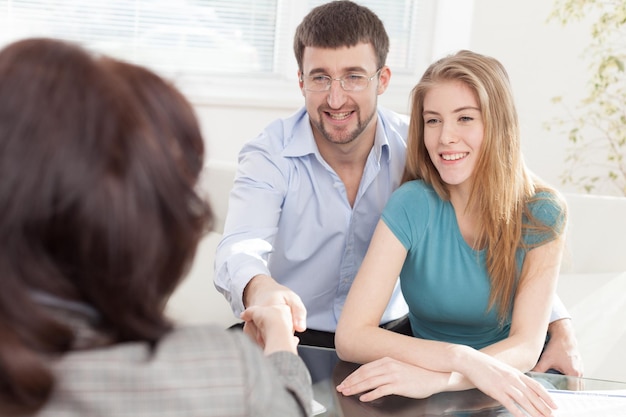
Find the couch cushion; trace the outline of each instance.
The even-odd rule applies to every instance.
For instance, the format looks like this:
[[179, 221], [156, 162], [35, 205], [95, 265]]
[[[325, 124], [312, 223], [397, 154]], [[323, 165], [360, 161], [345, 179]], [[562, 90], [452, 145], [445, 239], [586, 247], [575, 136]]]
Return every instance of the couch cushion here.
[[200, 243], [195, 259], [189, 272], [183, 281], [171, 296], [166, 307], [166, 314], [178, 325], [200, 324], [213, 323], [221, 325], [225, 328], [237, 322], [242, 321], [235, 317], [228, 303], [222, 294], [217, 291], [213, 283], [213, 266], [215, 250], [221, 238], [221, 234], [211, 232]]
[[223, 162], [210, 160], [205, 166], [199, 184], [200, 189], [208, 199], [214, 212], [215, 218], [214, 231], [218, 233], [223, 233], [224, 224], [227, 212], [229, 195], [232, 188], [237, 167], [234, 163]]
[[626, 360], [624, 356], [626, 348], [626, 272], [619, 273], [571, 274], [562, 274], [559, 279], [557, 292], [568, 309], [571, 315], [585, 369], [585, 376], [593, 378], [615, 380], [626, 382]]

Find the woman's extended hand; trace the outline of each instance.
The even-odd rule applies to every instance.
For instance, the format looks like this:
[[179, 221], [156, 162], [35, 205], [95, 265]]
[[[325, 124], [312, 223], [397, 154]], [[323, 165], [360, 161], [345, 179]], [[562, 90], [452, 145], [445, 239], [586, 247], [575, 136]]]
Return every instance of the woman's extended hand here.
[[297, 353], [297, 347], [299, 340], [294, 334], [293, 321], [290, 307], [284, 303], [280, 305], [264, 306], [253, 306], [249, 307], [242, 313], [241, 318], [247, 323], [244, 325], [254, 329], [252, 338], [264, 349], [265, 354], [269, 354], [278, 351], [288, 351], [293, 353]]
[[[306, 330], [306, 308], [298, 295], [288, 288], [278, 283], [272, 278], [266, 275], [257, 275], [249, 282], [244, 291], [244, 303], [248, 307], [242, 314], [241, 318], [245, 321], [243, 331], [268, 353], [268, 350], [273, 350], [272, 346], [267, 347], [265, 342], [269, 340], [260, 329], [257, 323], [263, 316], [253, 319], [253, 312], [262, 315], [265, 310], [261, 309], [257, 309], [257, 307], [275, 307], [283, 305], [288, 307], [290, 311], [286, 312], [282, 309], [283, 319], [287, 313], [292, 320], [291, 331], [292, 336], [294, 330], [301, 332]], [[271, 309], [266, 311], [271, 313]]]

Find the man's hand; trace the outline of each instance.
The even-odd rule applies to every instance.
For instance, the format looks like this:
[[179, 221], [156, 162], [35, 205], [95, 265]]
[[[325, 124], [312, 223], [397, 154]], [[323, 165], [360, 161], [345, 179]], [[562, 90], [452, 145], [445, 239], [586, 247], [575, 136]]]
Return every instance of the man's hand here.
[[242, 313], [241, 318], [245, 320], [246, 324], [254, 327], [257, 339], [257, 343], [264, 348], [265, 354], [269, 354], [279, 351], [288, 351], [297, 354], [297, 346], [299, 339], [293, 335], [292, 317], [289, 307], [285, 305], [278, 305], [274, 306], [252, 306], [248, 308]]
[[549, 340], [541, 356], [539, 361], [532, 371], [543, 372], [553, 369], [566, 375], [575, 376], [579, 377], [583, 375], [583, 365], [581, 356], [578, 349], [573, 327], [570, 319], [562, 319], [550, 323], [548, 330]]
[[[243, 298], [245, 307], [258, 306], [277, 306], [284, 305], [288, 306], [291, 314], [292, 322], [292, 331], [303, 332], [306, 328], [306, 308], [298, 295], [288, 288], [279, 284], [273, 279], [266, 275], [257, 275], [249, 282], [244, 291]], [[258, 330], [253, 321], [246, 321], [243, 331], [263, 346], [263, 337], [259, 334]]]

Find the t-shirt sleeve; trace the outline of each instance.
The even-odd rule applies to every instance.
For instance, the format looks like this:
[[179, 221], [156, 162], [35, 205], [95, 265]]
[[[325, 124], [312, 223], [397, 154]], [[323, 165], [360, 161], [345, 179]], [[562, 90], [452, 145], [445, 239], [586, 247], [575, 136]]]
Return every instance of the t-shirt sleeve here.
[[408, 251], [415, 243], [416, 239], [420, 239], [423, 234], [423, 230], [429, 216], [428, 202], [425, 196], [424, 184], [420, 181], [412, 181], [404, 184], [395, 191], [390, 198], [382, 214], [381, 219], [398, 239]]
[[554, 194], [547, 192], [539, 192], [529, 204], [530, 217], [525, 219], [526, 226], [524, 234], [524, 243], [531, 248], [543, 245], [555, 239], [563, 233], [565, 227], [566, 217], [566, 209], [563, 202]]

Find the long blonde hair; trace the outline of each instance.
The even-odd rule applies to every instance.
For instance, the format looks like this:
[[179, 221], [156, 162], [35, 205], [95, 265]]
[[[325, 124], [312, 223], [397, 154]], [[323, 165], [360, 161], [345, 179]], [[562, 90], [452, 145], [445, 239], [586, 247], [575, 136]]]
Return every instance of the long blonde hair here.
[[[523, 245], [522, 232], [524, 228], [538, 229], [542, 232], [550, 232], [557, 236], [562, 232], [534, 221], [528, 210], [528, 204], [538, 191], [546, 191], [558, 198], [557, 193], [532, 176], [525, 165], [521, 151], [518, 117], [507, 72], [500, 62], [492, 58], [469, 51], [464, 50], [439, 60], [429, 67], [413, 90], [406, 165], [402, 182], [420, 179], [431, 185], [442, 199], [449, 200], [449, 191], [431, 160], [425, 146], [424, 137], [423, 103], [426, 94], [435, 84], [453, 80], [462, 81], [473, 90], [479, 102], [484, 125], [484, 136], [477, 163], [473, 175], [473, 184], [468, 207], [478, 212], [478, 245], [486, 249], [487, 268], [491, 282], [489, 309], [497, 305], [498, 316], [502, 322], [511, 308], [519, 275], [515, 252]], [[523, 215], [530, 219], [530, 224], [524, 224]]]

